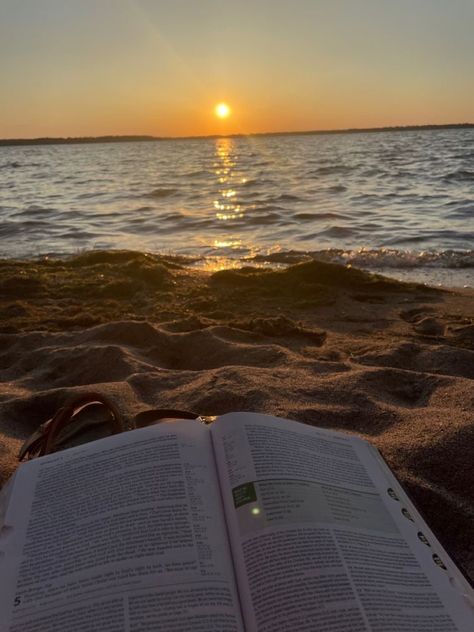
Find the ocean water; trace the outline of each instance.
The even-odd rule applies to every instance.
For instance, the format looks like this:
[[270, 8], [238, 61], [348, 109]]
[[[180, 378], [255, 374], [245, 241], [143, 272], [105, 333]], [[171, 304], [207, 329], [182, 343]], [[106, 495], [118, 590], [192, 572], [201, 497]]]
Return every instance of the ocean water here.
[[454, 286], [474, 286], [474, 129], [389, 132], [330, 135], [300, 135], [178, 140], [135, 143], [0, 147], [0, 257], [32, 257], [48, 254], [62, 255], [100, 248], [118, 248], [191, 256], [193, 264], [212, 269], [238, 265], [279, 265], [312, 257], [350, 264], [398, 277]]

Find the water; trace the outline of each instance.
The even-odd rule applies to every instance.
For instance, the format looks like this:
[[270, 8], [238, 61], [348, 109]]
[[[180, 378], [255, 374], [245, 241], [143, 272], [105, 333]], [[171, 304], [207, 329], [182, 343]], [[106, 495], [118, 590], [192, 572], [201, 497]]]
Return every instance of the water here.
[[300, 260], [306, 254], [333, 261], [341, 261], [401, 277], [451, 285], [474, 285], [474, 129], [353, 134], [230, 138], [110, 144], [0, 147], [0, 255], [4, 257], [29, 257], [47, 253], [64, 254], [95, 248], [121, 248], [195, 256], [200, 265], [213, 268], [247, 263], [285, 263]]

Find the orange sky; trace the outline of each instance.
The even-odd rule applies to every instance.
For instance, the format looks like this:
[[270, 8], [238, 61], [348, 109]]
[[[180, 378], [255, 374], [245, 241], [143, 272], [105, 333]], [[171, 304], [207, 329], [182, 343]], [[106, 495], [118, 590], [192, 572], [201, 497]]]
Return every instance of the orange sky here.
[[[146, 134], [171, 136], [380, 126], [474, 121], [474, 84], [472, 80], [474, 4], [471, 0], [451, 0], [445, 4], [428, 0], [336, 0], [242, 0], [235, 2], [208, 0], [80, 0], [4, 0], [0, 6], [0, 72], [2, 95], [0, 102], [0, 137], [73, 136], [115, 134]], [[231, 104], [232, 117], [220, 122], [212, 111], [219, 100]]]

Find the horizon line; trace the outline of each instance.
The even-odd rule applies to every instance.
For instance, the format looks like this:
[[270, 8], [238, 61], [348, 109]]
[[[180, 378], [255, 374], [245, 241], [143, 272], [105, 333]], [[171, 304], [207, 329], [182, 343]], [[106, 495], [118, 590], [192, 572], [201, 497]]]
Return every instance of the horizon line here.
[[426, 131], [440, 129], [465, 129], [474, 128], [474, 123], [463, 123], [428, 124], [387, 126], [362, 128], [320, 129], [312, 130], [280, 131], [222, 134], [171, 136], [138, 135], [132, 134], [88, 136], [54, 137], [49, 136], [29, 138], [6, 138], [0, 139], [0, 146], [46, 144], [76, 144], [99, 143], [128, 142], [150, 142], [174, 140], [190, 140], [226, 138], [237, 138], [261, 136], [317, 135], [344, 134], [409, 131]]

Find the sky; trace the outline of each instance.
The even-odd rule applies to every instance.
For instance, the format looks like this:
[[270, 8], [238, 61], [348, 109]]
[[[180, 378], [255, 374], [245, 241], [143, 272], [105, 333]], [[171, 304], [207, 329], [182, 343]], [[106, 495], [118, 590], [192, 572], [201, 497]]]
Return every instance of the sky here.
[[[0, 0], [0, 138], [27, 138], [43, 136], [89, 136], [115, 134], [144, 134], [174, 136], [238, 133], [474, 122], [474, 0], [233, 0]], [[218, 120], [212, 111], [217, 102], [227, 102], [233, 111], [227, 120]]]

